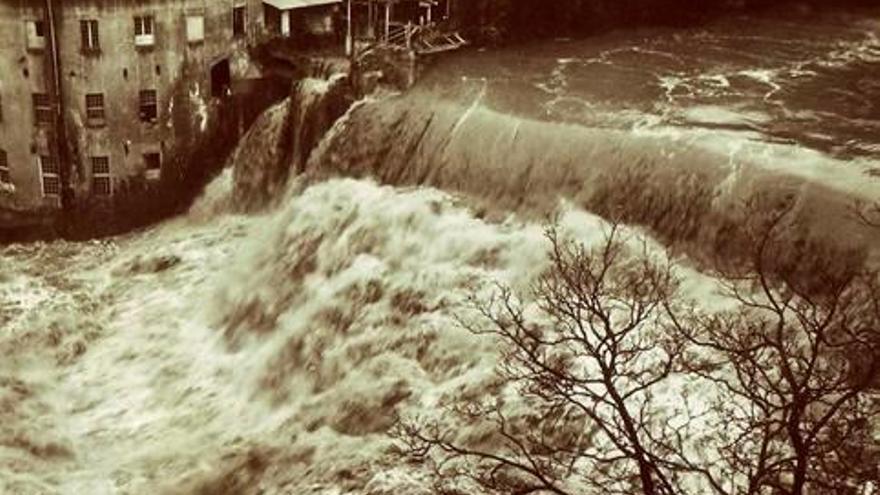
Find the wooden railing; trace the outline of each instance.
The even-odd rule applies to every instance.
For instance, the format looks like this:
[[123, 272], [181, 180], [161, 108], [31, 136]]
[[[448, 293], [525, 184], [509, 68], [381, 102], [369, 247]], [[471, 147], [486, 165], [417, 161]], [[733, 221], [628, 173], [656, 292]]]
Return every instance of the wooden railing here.
[[[386, 35], [376, 44], [411, 50], [418, 54], [430, 54], [457, 49], [467, 44], [467, 41], [456, 32], [452, 32], [439, 29], [436, 24], [419, 25], [411, 23], [393, 23], [388, 26]], [[376, 45], [373, 45], [360, 52], [358, 56], [363, 56], [372, 52]]]

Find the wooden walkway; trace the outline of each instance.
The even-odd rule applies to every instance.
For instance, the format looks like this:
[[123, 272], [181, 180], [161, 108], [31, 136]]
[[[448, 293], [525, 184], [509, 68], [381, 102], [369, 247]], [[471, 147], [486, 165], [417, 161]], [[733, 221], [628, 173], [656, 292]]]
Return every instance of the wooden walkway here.
[[413, 47], [418, 54], [430, 54], [448, 51], [455, 50], [467, 45], [467, 41], [461, 37], [458, 32], [447, 33], [437, 32], [430, 36], [420, 36], [414, 40]]
[[[459, 33], [441, 30], [433, 26], [421, 26], [396, 24], [389, 29], [387, 37], [376, 42], [374, 46], [389, 46], [413, 51], [417, 55], [427, 55], [456, 50], [469, 44]], [[371, 52], [373, 47], [361, 52], [361, 57]]]

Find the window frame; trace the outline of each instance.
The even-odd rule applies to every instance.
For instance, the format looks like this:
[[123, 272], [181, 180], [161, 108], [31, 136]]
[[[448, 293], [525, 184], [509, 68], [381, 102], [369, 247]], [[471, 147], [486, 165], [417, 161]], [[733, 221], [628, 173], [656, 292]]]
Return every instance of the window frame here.
[[34, 122], [36, 126], [41, 126], [52, 125], [54, 119], [52, 97], [47, 93], [32, 93], [32, 102]]
[[[96, 127], [101, 127], [106, 125], [106, 103], [104, 93], [88, 93], [85, 95], [86, 115], [86, 121], [89, 126]], [[99, 104], [95, 105], [93, 104], [97, 98]]]
[[98, 19], [80, 19], [81, 52], [87, 54], [99, 53], [101, 51], [100, 38], [100, 31]]
[[11, 176], [11, 169], [9, 165], [8, 158], [8, 154], [6, 150], [0, 147], [0, 185], [14, 185]]
[[[140, 121], [147, 123], [154, 123], [158, 121], [159, 113], [158, 91], [154, 89], [147, 89], [145, 90], [140, 90], [138, 96], [138, 113]], [[151, 112], [145, 111], [147, 110], [151, 110]]]
[[247, 31], [247, 19], [248, 15], [247, 8], [247, 4], [243, 5], [234, 5], [232, 13], [232, 30], [233, 38], [242, 38], [246, 37]]
[[[155, 150], [142, 153], [142, 158], [144, 166], [144, 173], [146, 178], [150, 180], [155, 180], [161, 178], [163, 164], [162, 155], [160, 151]], [[152, 167], [153, 163], [157, 166]]]
[[137, 48], [152, 48], [155, 44], [156, 24], [154, 15], [150, 14], [134, 15], [134, 41]]
[[[188, 13], [185, 18], [185, 24], [187, 43], [192, 44], [202, 44], [205, 40], [205, 17], [204, 13]], [[193, 37], [194, 33], [193, 30], [198, 26], [198, 37]], [[191, 23], [197, 21], [197, 25], [192, 25]]]
[[[108, 197], [113, 195], [113, 188], [110, 165], [110, 157], [106, 155], [96, 155], [90, 157], [91, 173], [92, 171], [91, 182], [91, 192], [93, 196]], [[97, 167], [100, 163], [100, 169]]]
[[[39, 165], [41, 189], [43, 197], [60, 197], [62, 190], [59, 165], [56, 159], [50, 155], [38, 155]], [[57, 188], [57, 192], [48, 191], [47, 183], [54, 183]], [[51, 164], [51, 168], [47, 171], [47, 163]]]
[[45, 19], [33, 18], [25, 20], [27, 43], [27, 49], [33, 51], [43, 51], [46, 47], [46, 36], [47, 32], [46, 27], [46, 23]]

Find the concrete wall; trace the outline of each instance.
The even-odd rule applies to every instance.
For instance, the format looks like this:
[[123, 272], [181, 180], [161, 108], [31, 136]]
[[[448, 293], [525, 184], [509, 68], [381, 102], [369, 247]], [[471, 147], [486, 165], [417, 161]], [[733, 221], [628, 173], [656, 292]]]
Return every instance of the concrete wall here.
[[59, 201], [57, 197], [43, 198], [38, 159], [40, 154], [49, 154], [51, 127], [36, 126], [31, 102], [33, 93], [51, 93], [51, 75], [47, 69], [45, 50], [28, 50], [27, 43], [26, 21], [44, 18], [38, 2], [16, 1], [1, 1], [0, 6], [0, 100], [2, 104], [2, 119], [0, 123], [0, 149], [6, 150], [13, 186], [0, 188], [0, 209], [11, 210], [38, 210], [44, 207], [57, 207]]

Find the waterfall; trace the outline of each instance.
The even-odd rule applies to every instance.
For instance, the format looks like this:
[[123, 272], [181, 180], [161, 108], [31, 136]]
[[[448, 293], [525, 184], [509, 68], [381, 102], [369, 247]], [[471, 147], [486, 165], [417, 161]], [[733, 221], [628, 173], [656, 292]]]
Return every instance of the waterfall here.
[[602, 215], [616, 215], [628, 222], [644, 225], [669, 241], [702, 244], [715, 242], [720, 230], [739, 221], [744, 201], [756, 195], [782, 198], [795, 195], [803, 198], [798, 216], [831, 239], [842, 237], [874, 245], [880, 241], [876, 232], [864, 229], [849, 213], [855, 200], [870, 201], [880, 197], [880, 183], [864, 179], [873, 162], [840, 160], [812, 150], [754, 139], [752, 135], [717, 129], [658, 128], [630, 130], [588, 127], [572, 123], [548, 121], [508, 114], [483, 106], [475, 109], [471, 103], [451, 101], [425, 90], [357, 106], [348, 116], [344, 131], [332, 134], [308, 163], [311, 174], [369, 177], [396, 186], [430, 186], [467, 195], [479, 209], [518, 212], [528, 217], [543, 217], [554, 211], [561, 197]]
[[223, 211], [227, 208], [240, 212], [251, 212], [260, 210], [277, 203], [292, 176], [302, 171], [313, 150], [333, 124], [351, 105], [350, 89], [345, 75], [334, 75], [326, 79], [306, 78], [295, 82], [288, 98], [265, 111], [254, 123], [240, 141], [230, 159], [225, 172], [207, 187], [204, 195], [193, 207], [191, 214], [202, 215], [215, 210]]

